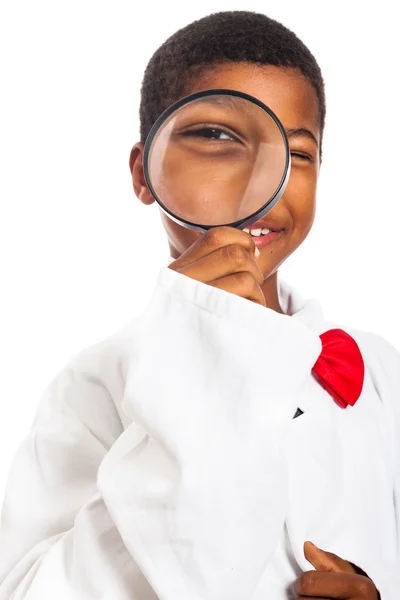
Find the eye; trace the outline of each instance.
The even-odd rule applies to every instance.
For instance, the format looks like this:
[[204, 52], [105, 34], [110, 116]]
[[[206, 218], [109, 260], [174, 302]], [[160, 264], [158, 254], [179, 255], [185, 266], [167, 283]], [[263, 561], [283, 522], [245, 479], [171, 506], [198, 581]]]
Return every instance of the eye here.
[[312, 156], [306, 153], [302, 153], [293, 151], [290, 152], [291, 155], [310, 162], [314, 162], [314, 160]]
[[190, 138], [190, 136], [203, 138], [211, 140], [227, 141], [231, 141], [238, 142], [239, 140], [234, 134], [218, 126], [210, 125], [202, 125], [195, 128], [189, 129], [182, 132], [179, 134]]
[[234, 138], [221, 129], [213, 128], [204, 128], [199, 130], [192, 132], [194, 131], [190, 132], [194, 135], [200, 136], [201, 137], [205, 137], [209, 139], [224, 139], [233, 140]]

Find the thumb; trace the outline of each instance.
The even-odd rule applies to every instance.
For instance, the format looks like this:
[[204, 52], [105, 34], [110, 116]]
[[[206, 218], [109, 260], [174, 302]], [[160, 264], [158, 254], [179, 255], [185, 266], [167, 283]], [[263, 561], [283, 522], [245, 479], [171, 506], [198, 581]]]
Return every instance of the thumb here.
[[304, 557], [313, 565], [315, 569], [319, 571], [342, 572], [355, 573], [355, 571], [350, 563], [334, 554], [323, 550], [319, 548], [309, 541], [304, 542]]

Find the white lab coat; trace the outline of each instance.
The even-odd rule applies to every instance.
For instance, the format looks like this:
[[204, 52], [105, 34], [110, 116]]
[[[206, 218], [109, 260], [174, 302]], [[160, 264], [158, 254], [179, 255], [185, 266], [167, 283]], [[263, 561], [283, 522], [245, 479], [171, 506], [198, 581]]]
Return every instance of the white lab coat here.
[[[399, 600], [400, 586], [400, 356], [389, 343], [376, 335], [347, 329], [360, 346], [367, 367], [363, 391], [355, 406], [342, 409], [310, 373], [321, 350], [320, 333], [338, 325], [325, 321], [316, 300], [304, 300], [283, 281], [279, 288], [283, 315], [235, 295], [191, 279], [164, 266], [160, 271], [154, 292], [146, 309], [107, 339], [76, 354], [50, 382], [39, 405], [32, 428], [13, 460], [6, 488], [0, 533], [0, 600], [237, 600], [285, 600], [293, 597], [292, 584], [301, 572], [312, 568], [302, 553], [305, 539], [362, 567], [381, 591], [382, 600]], [[305, 413], [293, 419], [297, 407]]]

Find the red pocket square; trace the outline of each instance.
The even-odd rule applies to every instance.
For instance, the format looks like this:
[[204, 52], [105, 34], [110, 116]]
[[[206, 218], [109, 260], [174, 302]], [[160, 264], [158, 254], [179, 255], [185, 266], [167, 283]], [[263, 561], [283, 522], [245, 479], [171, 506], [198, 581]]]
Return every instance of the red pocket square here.
[[349, 405], [354, 406], [360, 395], [363, 387], [365, 368], [363, 358], [356, 342], [351, 336], [341, 329], [333, 329], [327, 331], [320, 335], [322, 343], [322, 351], [312, 370], [317, 379], [321, 384], [336, 400], [341, 406], [345, 408]]

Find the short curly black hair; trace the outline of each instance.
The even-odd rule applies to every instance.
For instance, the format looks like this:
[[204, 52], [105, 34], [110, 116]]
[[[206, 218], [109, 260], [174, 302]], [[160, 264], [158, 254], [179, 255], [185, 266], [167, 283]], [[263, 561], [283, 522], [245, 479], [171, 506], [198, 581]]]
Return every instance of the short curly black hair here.
[[320, 68], [314, 56], [301, 40], [290, 30], [278, 22], [263, 14], [249, 11], [223, 11], [206, 16], [193, 22], [176, 32], [161, 45], [151, 58], [146, 68], [141, 86], [140, 119], [140, 141], [144, 142], [154, 122], [167, 107], [190, 92], [191, 83], [211, 67], [228, 62], [249, 62], [258, 64], [297, 68], [311, 84], [316, 92], [320, 111], [320, 124], [321, 146], [325, 120], [326, 108], [324, 82]]

